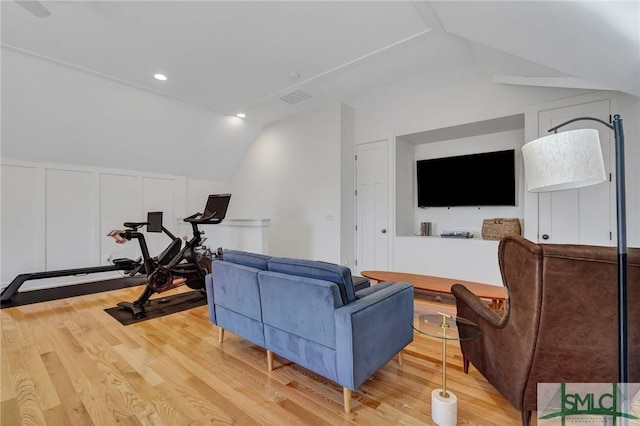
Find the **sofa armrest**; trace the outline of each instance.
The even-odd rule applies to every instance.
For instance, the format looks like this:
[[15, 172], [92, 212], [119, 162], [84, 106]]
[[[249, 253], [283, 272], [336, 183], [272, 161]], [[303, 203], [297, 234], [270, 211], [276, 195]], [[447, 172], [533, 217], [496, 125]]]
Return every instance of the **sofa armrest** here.
[[335, 310], [336, 333], [337, 371], [339, 384], [353, 390], [357, 388], [413, 340], [413, 331], [412, 327], [414, 300], [414, 290], [412, 284], [401, 282], [385, 287], [354, 302]]
[[456, 299], [456, 303], [464, 305], [469, 309], [489, 323], [492, 327], [501, 327], [503, 322], [503, 316], [502, 316], [490, 308], [489, 308], [487, 304], [470, 291], [462, 284], [453, 284], [451, 288], [451, 292]]

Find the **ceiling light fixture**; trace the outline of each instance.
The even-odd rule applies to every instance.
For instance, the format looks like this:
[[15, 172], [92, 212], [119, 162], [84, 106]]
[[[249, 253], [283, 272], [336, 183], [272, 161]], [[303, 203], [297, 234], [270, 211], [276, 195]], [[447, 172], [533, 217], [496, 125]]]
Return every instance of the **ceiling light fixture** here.
[[246, 116], [246, 114], [242, 113], [238, 113], [237, 112], [236, 117], [241, 118], [245, 118]]
[[167, 78], [164, 74], [156, 73], [158, 74], [154, 74], [154, 78], [161, 81], [166, 81], [167, 79]]

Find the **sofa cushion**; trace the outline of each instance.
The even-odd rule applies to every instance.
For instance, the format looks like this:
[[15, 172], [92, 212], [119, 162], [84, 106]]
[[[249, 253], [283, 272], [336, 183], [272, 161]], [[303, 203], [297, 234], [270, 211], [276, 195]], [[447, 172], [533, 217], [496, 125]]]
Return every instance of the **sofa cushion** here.
[[211, 299], [215, 306], [217, 324], [224, 328], [228, 328], [225, 324], [221, 323], [218, 313], [218, 306], [224, 307], [231, 311], [235, 312], [257, 321], [262, 321], [262, 313], [258, 282], [258, 274], [261, 270], [222, 260], [218, 260], [213, 263], [213, 269], [212, 274], [213, 278], [212, 283], [214, 295]]
[[226, 308], [217, 304], [216, 309], [216, 316], [218, 320], [218, 325], [224, 329], [229, 331], [260, 346], [265, 347], [264, 330], [264, 325], [261, 321], [248, 317], [237, 312]]
[[286, 332], [331, 348], [335, 348], [335, 324], [334, 315], [335, 309], [343, 305], [337, 284], [329, 281], [294, 275], [268, 271], [262, 271], [258, 273], [263, 320], [265, 325], [269, 325]]
[[347, 304], [356, 300], [354, 288], [350, 269], [341, 265], [325, 262], [300, 259], [282, 258], [273, 257], [268, 262], [268, 269], [269, 271], [301, 276], [311, 278], [333, 282], [338, 285], [343, 304]]
[[273, 352], [324, 377], [334, 381], [338, 381], [336, 352], [335, 348], [331, 348], [308, 339], [304, 336], [302, 337], [269, 325], [265, 323], [264, 325], [265, 345], [264, 346]]
[[235, 250], [223, 250], [222, 260], [246, 266], [263, 270], [267, 270], [267, 264], [271, 256], [266, 255]]

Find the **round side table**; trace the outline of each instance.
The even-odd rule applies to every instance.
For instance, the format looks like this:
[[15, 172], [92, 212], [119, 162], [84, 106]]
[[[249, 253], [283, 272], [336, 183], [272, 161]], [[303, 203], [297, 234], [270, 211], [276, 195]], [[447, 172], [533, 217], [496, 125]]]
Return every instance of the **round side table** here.
[[452, 340], [462, 340], [473, 339], [480, 336], [481, 332], [479, 328], [475, 323], [460, 317], [455, 317], [445, 313], [438, 312], [431, 314], [423, 314], [415, 315], [413, 320], [412, 327], [418, 332], [433, 338], [441, 339], [442, 345], [442, 388], [436, 389], [432, 391], [432, 420], [439, 426], [455, 426], [457, 423], [457, 398], [455, 394], [446, 388], [446, 342]]

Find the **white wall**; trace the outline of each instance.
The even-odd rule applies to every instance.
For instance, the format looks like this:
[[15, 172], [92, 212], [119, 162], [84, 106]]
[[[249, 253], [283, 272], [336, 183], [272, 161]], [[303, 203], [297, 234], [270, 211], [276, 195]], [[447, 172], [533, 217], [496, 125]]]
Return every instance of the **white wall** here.
[[354, 238], [356, 215], [356, 205], [354, 195], [355, 184], [356, 180], [355, 175], [355, 146], [354, 141], [355, 133], [355, 111], [346, 105], [342, 105], [341, 112], [341, 176], [340, 180], [341, 190], [340, 233], [341, 240], [340, 245], [341, 258], [340, 259], [343, 265], [351, 267], [355, 266], [355, 261], [356, 251]]
[[[3, 159], [0, 168], [1, 183], [0, 258], [1, 286], [5, 287], [19, 274], [107, 265], [111, 264], [110, 259], [121, 258], [137, 259], [141, 254], [137, 240], [120, 245], [106, 234], [113, 229], [124, 229], [123, 222], [145, 222], [148, 211], [163, 211], [163, 226], [177, 237], [192, 238], [192, 226], [184, 222], [184, 217], [203, 211], [209, 194], [229, 193], [230, 183], [204, 181], [177, 176], [53, 163], [31, 162], [20, 160]], [[228, 216], [220, 225], [199, 225], [206, 239], [205, 244], [214, 250], [219, 247], [259, 252], [267, 252], [269, 220], [235, 220]], [[106, 272], [77, 277], [71, 276], [49, 279], [27, 281], [19, 290], [24, 291], [122, 277], [121, 272]], [[145, 233], [150, 255], [155, 256], [171, 242], [165, 234]]]
[[267, 127], [254, 143], [238, 170], [231, 180], [233, 196], [230, 208], [231, 216], [235, 218], [258, 218], [271, 219], [269, 239], [271, 255], [285, 256], [330, 261], [340, 263], [341, 237], [340, 233], [341, 213], [341, 105], [332, 105], [275, 123]]
[[[231, 193], [230, 184], [227, 182], [213, 182], [205, 180], [193, 179], [187, 179], [186, 184], [186, 202], [185, 215], [189, 216], [199, 212], [203, 213], [209, 194], [220, 194]], [[228, 240], [218, 233], [217, 227], [220, 225], [203, 225], [198, 228], [206, 233], [204, 235], [207, 239], [204, 244], [214, 249], [221, 246], [228, 247], [229, 245]], [[180, 235], [187, 235], [191, 236], [192, 231], [190, 224], [184, 222], [182, 218], [178, 218], [179, 225], [178, 227]], [[235, 200], [232, 195], [230, 202], [230, 209]]]
[[[192, 238], [192, 226], [182, 221], [184, 217], [204, 211], [208, 195], [231, 192], [229, 183], [190, 179], [180, 176], [62, 164], [3, 159], [0, 168], [1, 201], [0, 230], [0, 284], [3, 289], [19, 274], [109, 265], [111, 259], [122, 258], [136, 259], [142, 255], [136, 240], [120, 245], [106, 234], [113, 229], [124, 229], [123, 222], [144, 222], [149, 211], [163, 211], [163, 226], [177, 237]], [[213, 250], [219, 247], [257, 252], [267, 252], [269, 220], [235, 220], [227, 216], [220, 225], [200, 225], [199, 230], [204, 232], [205, 244]], [[25, 291], [122, 277], [121, 272], [105, 272], [88, 275], [26, 281], [19, 291]], [[171, 241], [165, 234], [147, 233], [143, 229], [150, 254], [157, 256]]]
[[[590, 92], [585, 90], [533, 87], [497, 84], [492, 82], [488, 75], [478, 74], [442, 86], [430, 87], [429, 81], [403, 80], [348, 102], [356, 111], [355, 140], [357, 144], [386, 138], [395, 142], [395, 136], [442, 128], [516, 114], [525, 113], [525, 122], [535, 105], [555, 100], [576, 97]], [[429, 273], [456, 278], [497, 284], [501, 283], [497, 261], [497, 247], [491, 242], [475, 242], [464, 249], [455, 246], [465, 241], [445, 242], [416, 238], [396, 237], [392, 243], [394, 255], [394, 269], [408, 272]], [[627, 118], [625, 122], [627, 161], [627, 201], [629, 246], [640, 246], [640, 196], [637, 183], [640, 166], [640, 132], [638, 128], [639, 101], [634, 97], [613, 93], [619, 100], [620, 113]], [[396, 158], [391, 159], [390, 188], [396, 188], [395, 176]], [[394, 227], [396, 210], [403, 207], [392, 204], [389, 212]], [[516, 212], [520, 216], [520, 209], [530, 211], [527, 205], [523, 205]], [[525, 142], [531, 140], [530, 134], [525, 131]], [[396, 235], [396, 231], [407, 232], [406, 228], [395, 230], [391, 235]], [[459, 226], [452, 222], [447, 226]], [[436, 219], [442, 223], [446, 219]], [[396, 203], [394, 194], [391, 199]]]
[[[269, 249], [269, 241], [268, 236], [270, 220], [257, 218], [248, 220], [244, 215], [239, 219], [232, 216], [233, 212], [239, 212], [239, 208], [235, 207], [236, 199], [229, 182], [213, 182], [202, 180], [186, 179], [186, 217], [198, 212], [203, 212], [209, 195], [232, 193], [227, 214], [221, 223], [214, 225], [200, 225], [199, 230], [204, 232], [203, 237], [203, 243], [213, 251], [219, 248], [239, 250], [261, 253], [267, 253]], [[183, 222], [182, 218], [178, 218], [180, 235], [191, 235], [192, 231], [190, 224]]]
[[[268, 238], [270, 254], [326, 260], [338, 263], [349, 262], [349, 241], [354, 242], [348, 222], [354, 215], [347, 204], [353, 190], [348, 184], [353, 165], [348, 163], [349, 152], [356, 151], [345, 144], [387, 139], [394, 142], [395, 136], [517, 114], [530, 110], [532, 105], [583, 94], [584, 90], [530, 87], [495, 84], [485, 74], [478, 74], [434, 88], [429, 81], [405, 79], [349, 101], [350, 110], [340, 105], [332, 105], [275, 123], [260, 133], [247, 122], [220, 116], [203, 109], [117, 82], [2, 48], [2, 157], [38, 162], [72, 164], [69, 169], [92, 175], [105, 168], [140, 176], [156, 173], [188, 177], [184, 193], [177, 202], [181, 211], [174, 219], [177, 228], [180, 217], [203, 209], [207, 193], [232, 192], [232, 198], [227, 217], [232, 219], [272, 220]], [[16, 240], [15, 229], [27, 229], [25, 238], [41, 246], [48, 235], [43, 220], [34, 213], [45, 209], [43, 180], [46, 174], [42, 170], [34, 175], [28, 172], [21, 180], [1, 181], [14, 189], [2, 193], [2, 222], [11, 224], [11, 230], [2, 229], [2, 258], [7, 256], [6, 234]], [[640, 139], [638, 98], [621, 95], [618, 102], [619, 112], [624, 116], [627, 141], [627, 197], [629, 245], [640, 246], [640, 204], [639, 181]], [[458, 272], [467, 259], [447, 255], [429, 257], [443, 269], [442, 275], [491, 282], [496, 270], [460, 277]], [[423, 256], [439, 252], [437, 247], [417, 254], [421, 248], [393, 241], [395, 263], [404, 267], [419, 266]], [[44, 251], [27, 249], [34, 255], [23, 268], [31, 272], [44, 264]], [[90, 249], [93, 262], [102, 262], [102, 246], [93, 244]], [[390, 156], [390, 188], [394, 188], [395, 158]], [[24, 217], [4, 207], [13, 204], [29, 212]], [[102, 231], [86, 231], [85, 238], [98, 238]], [[392, 202], [389, 213], [391, 224], [395, 223], [395, 206]], [[92, 207], [90, 225], [94, 227], [97, 208]], [[116, 185], [111, 196], [116, 196], [124, 185]], [[94, 179], [89, 186], [99, 189]], [[94, 204], [96, 195], [87, 195]], [[19, 185], [29, 191], [16, 191]], [[30, 199], [31, 189], [38, 196]], [[212, 237], [208, 243], [218, 246]]]
[[582, 94], [586, 90], [533, 87], [498, 84], [492, 82], [488, 75], [480, 73], [444, 85], [431, 87], [430, 82], [418, 79], [407, 79], [363, 96], [348, 103], [356, 109], [355, 143], [361, 143], [413, 133], [453, 126], [523, 113], [529, 105]]
[[[179, 175], [214, 181], [227, 181], [261, 129], [237, 118], [220, 115], [208, 110], [119, 82], [43, 59], [2, 47], [2, 130], [2, 157], [19, 159], [122, 169]], [[171, 84], [168, 80], [157, 84]]]
[[[183, 217], [203, 209], [208, 193], [233, 193], [226, 221], [220, 227], [204, 226], [208, 246], [244, 249], [258, 245], [244, 234], [259, 233], [260, 247], [269, 246], [277, 254], [341, 261], [340, 250], [347, 252], [345, 262], [353, 260], [353, 238], [341, 239], [341, 216], [353, 216], [353, 208], [341, 202], [341, 177], [352, 174], [353, 164], [341, 161], [353, 152], [353, 111], [337, 105], [288, 121], [274, 124], [262, 134], [247, 121], [221, 116], [198, 107], [41, 58], [2, 48], [2, 162], [26, 162], [34, 169], [18, 180], [3, 166], [2, 286], [18, 274], [70, 267], [61, 260], [75, 259], [74, 266], [86, 267], [104, 264], [109, 255], [101, 221], [115, 228], [125, 220], [144, 220], [146, 210], [139, 205], [145, 185], [137, 182], [140, 176], [160, 174], [183, 179], [182, 194], [170, 201], [178, 211], [170, 218], [165, 217], [165, 226], [177, 236], [190, 235], [190, 227], [181, 222]], [[48, 172], [49, 168], [63, 170], [57, 186], [74, 185], [74, 190], [65, 194], [51, 189], [59, 203], [47, 205], [47, 173], [50, 185], [56, 181], [56, 172]], [[61, 235], [74, 224], [61, 218], [74, 212], [64, 208], [65, 200], [76, 208], [73, 244], [65, 245]], [[232, 183], [228, 180], [254, 140], [254, 145]], [[62, 279], [54, 283], [34, 282], [25, 285], [24, 290], [62, 284]], [[270, 240], [264, 233], [272, 216], [277, 228], [266, 233], [278, 236]], [[47, 207], [63, 222], [46, 222]], [[107, 219], [103, 211], [106, 206], [115, 207]], [[130, 257], [135, 254], [116, 252], [114, 256]], [[19, 212], [25, 206], [30, 210], [25, 216]], [[242, 230], [247, 223], [259, 224]], [[342, 139], [350, 139], [344, 150]], [[92, 281], [100, 277], [94, 276], [82, 281]], [[22, 258], [15, 253], [31, 253]], [[242, 222], [244, 218], [259, 222]], [[73, 179], [81, 175], [89, 178]]]
[[[143, 173], [114, 169], [101, 169], [55, 163], [40, 163], [3, 159], [1, 166], [2, 213], [0, 227], [1, 262], [1, 287], [8, 285], [18, 274], [91, 267], [110, 264], [109, 260], [121, 257], [135, 259], [141, 255], [136, 241], [120, 245], [107, 235], [112, 229], [122, 229], [125, 221], [144, 222], [148, 211], [163, 211], [163, 225], [174, 233], [177, 217], [184, 217], [185, 195], [185, 178], [180, 176]], [[20, 290], [34, 289], [122, 276], [117, 271], [83, 276], [27, 281]], [[168, 245], [170, 239], [161, 234], [147, 234], [147, 242], [151, 255], [157, 254]]]
[[[422, 144], [415, 147], [415, 156], [412, 160], [413, 167], [418, 160], [472, 154], [483, 152], [498, 151], [515, 149], [516, 197], [516, 206], [450, 207], [437, 207], [422, 209], [416, 207], [415, 195], [417, 191], [413, 185], [412, 197], [410, 206], [414, 212], [413, 229], [412, 235], [418, 232], [420, 222], [432, 222], [433, 234], [437, 235], [445, 231], [468, 231], [474, 233], [475, 238], [480, 238], [483, 219], [497, 217], [519, 218], [522, 222], [524, 215], [524, 186], [522, 158], [520, 149], [524, 142], [524, 129], [463, 138]], [[452, 172], [457, 179], [473, 179], [473, 176], [466, 174], [464, 170]]]
[[[126, 221], [144, 221], [148, 210], [164, 210], [164, 225], [177, 236], [191, 236], [191, 229], [181, 221], [185, 215], [203, 210], [208, 193], [230, 192], [228, 180], [261, 129], [235, 117], [226, 117], [193, 105], [45, 59], [8, 49], [2, 46], [1, 106], [2, 110], [1, 142], [2, 168], [0, 269], [2, 287], [20, 273], [105, 265], [108, 257], [136, 257], [140, 254], [134, 242], [118, 247], [104, 234]], [[42, 288], [120, 276], [117, 272], [27, 282], [21, 290]], [[166, 246], [168, 240], [164, 235], [149, 235], [150, 250], [153, 255]], [[222, 238], [212, 235], [207, 242], [215, 247], [239, 240], [240, 230]]]
[[[210, 194], [223, 194], [232, 192], [229, 182], [215, 182], [197, 179], [187, 179], [186, 196], [186, 215], [188, 216], [198, 212], [203, 212], [207, 201]], [[230, 201], [230, 206], [233, 206], [233, 195]]]

